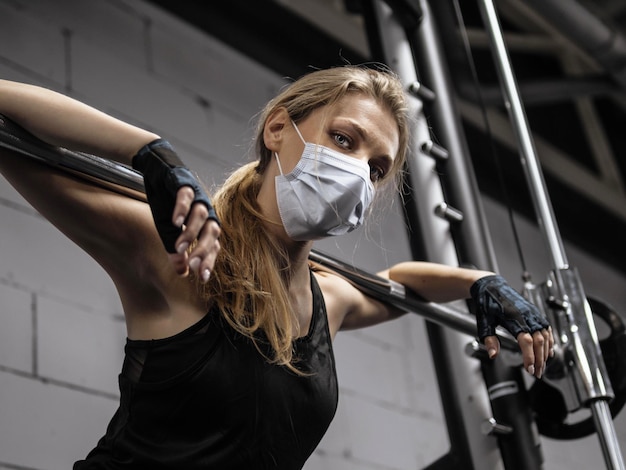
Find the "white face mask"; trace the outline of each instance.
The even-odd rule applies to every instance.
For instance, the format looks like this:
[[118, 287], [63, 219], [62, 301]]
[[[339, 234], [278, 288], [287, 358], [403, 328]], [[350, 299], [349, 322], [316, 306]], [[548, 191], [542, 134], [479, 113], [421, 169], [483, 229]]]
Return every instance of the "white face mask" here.
[[368, 164], [324, 146], [305, 142], [296, 124], [292, 123], [305, 146], [300, 160], [291, 173], [283, 175], [278, 154], [275, 154], [281, 175], [275, 177], [277, 200], [280, 216], [286, 231], [290, 238], [297, 241], [317, 240], [329, 236], [341, 235], [352, 231], [363, 223], [366, 212], [374, 197], [374, 187], [370, 177], [370, 169]]

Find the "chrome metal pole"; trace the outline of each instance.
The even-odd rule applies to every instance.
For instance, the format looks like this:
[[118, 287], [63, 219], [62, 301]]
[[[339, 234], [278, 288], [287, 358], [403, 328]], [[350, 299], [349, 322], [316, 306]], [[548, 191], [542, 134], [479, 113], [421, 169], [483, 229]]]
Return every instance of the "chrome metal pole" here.
[[[521, 156], [536, 211], [536, 215], [549, 247], [556, 274], [570, 272], [565, 252], [557, 226], [528, 124], [513, 71], [510, 63], [496, 9], [492, 0], [480, 0], [479, 4], [496, 59], [496, 63], [505, 97], [505, 103], [515, 132], [519, 140]], [[602, 397], [589, 403], [605, 460], [608, 470], [626, 470], [611, 417], [606, 394]], [[581, 329], [587, 338], [597, 338], [592, 318], [585, 316], [583, 305], [585, 297], [579, 280], [576, 275], [571, 287], [568, 282], [557, 282], [564, 290], [560, 298], [567, 302], [569, 298], [578, 296], [582, 297], [578, 303], [581, 307], [574, 310], [568, 327], [574, 333]], [[604, 369], [602, 358], [593, 352], [598, 348], [597, 339], [593, 344], [594, 348], [578, 348], [572, 352], [577, 365], [586, 365], [591, 360], [597, 361], [603, 368], [594, 368], [593, 372]], [[602, 396], [606, 377], [594, 377], [591, 393]], [[588, 378], [582, 374], [583, 379]]]
[[608, 403], [604, 400], [598, 400], [591, 403], [592, 414], [604, 456], [609, 469], [615, 469], [624, 470], [624, 461], [621, 454], [620, 445], [612, 426], [606, 424], [612, 422], [611, 412]]
[[521, 100], [515, 77], [510, 63], [496, 11], [492, 0], [482, 0], [478, 2], [483, 8], [483, 16], [487, 24], [488, 33], [495, 53], [497, 57], [496, 65], [502, 78], [501, 82], [505, 97], [505, 105], [510, 115], [514, 131], [518, 138], [521, 147], [520, 151], [523, 165], [531, 188], [531, 192], [538, 220], [549, 247], [553, 262], [553, 266], [557, 269], [567, 268], [568, 262], [555, 219], [538, 158], [530, 132], [525, 112]]

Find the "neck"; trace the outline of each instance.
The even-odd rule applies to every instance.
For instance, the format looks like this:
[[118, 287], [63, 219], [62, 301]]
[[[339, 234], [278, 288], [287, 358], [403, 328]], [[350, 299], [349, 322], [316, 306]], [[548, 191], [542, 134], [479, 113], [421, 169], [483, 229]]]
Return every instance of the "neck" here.
[[263, 222], [271, 235], [279, 236], [280, 232], [285, 233], [283, 229], [276, 198], [276, 193], [275, 178], [278, 173], [276, 161], [271, 160], [267, 166], [262, 176], [262, 182], [257, 197], [257, 202], [263, 215], [268, 220]]
[[287, 278], [291, 280], [291, 284], [297, 283], [303, 279], [308, 285], [309, 256], [313, 243], [312, 241], [292, 241], [287, 235], [282, 226], [274, 227], [274, 230], [281, 233], [273, 236], [282, 247], [287, 255], [289, 265]]
[[289, 260], [288, 279], [290, 279], [289, 285], [296, 288], [303, 285], [308, 286], [309, 282], [309, 256], [313, 243], [309, 241], [305, 242], [295, 242], [290, 239], [288, 243], [284, 245]]

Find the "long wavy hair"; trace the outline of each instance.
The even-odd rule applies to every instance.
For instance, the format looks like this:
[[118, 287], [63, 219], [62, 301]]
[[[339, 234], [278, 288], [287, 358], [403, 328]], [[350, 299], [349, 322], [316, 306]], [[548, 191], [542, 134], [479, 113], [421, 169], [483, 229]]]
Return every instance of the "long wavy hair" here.
[[391, 113], [397, 123], [400, 145], [390, 174], [398, 174], [404, 163], [408, 144], [407, 104], [402, 85], [397, 76], [385, 69], [349, 65], [311, 72], [290, 84], [266, 106], [259, 115], [255, 141], [258, 160], [247, 164], [233, 172], [212, 199], [222, 225], [221, 248], [210, 282], [204, 287], [208, 299], [234, 329], [251, 340], [262, 354], [272, 363], [283, 365], [299, 374], [293, 351], [294, 331], [298, 325], [290, 304], [288, 289], [289, 257], [282, 247], [266, 233], [263, 223], [265, 219], [257, 202], [263, 174], [272, 156], [263, 139], [263, 130], [267, 119], [276, 109], [284, 107], [293, 121], [297, 122], [305, 118], [315, 109], [335, 103], [348, 93], [361, 93], [376, 100]]

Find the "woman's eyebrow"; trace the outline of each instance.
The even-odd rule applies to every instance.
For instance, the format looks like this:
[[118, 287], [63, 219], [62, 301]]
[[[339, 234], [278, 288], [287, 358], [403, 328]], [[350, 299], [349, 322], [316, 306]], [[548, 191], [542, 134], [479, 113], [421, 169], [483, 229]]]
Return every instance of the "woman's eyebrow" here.
[[[350, 121], [350, 125], [354, 127], [355, 131], [359, 134], [362, 140], [367, 143], [380, 146], [381, 148], [385, 146], [381, 144], [380, 139], [376, 138], [374, 134], [373, 134], [357, 122]], [[380, 159], [388, 160], [390, 164], [393, 162], [393, 159], [389, 153], [387, 148], [382, 154], [376, 157]]]

